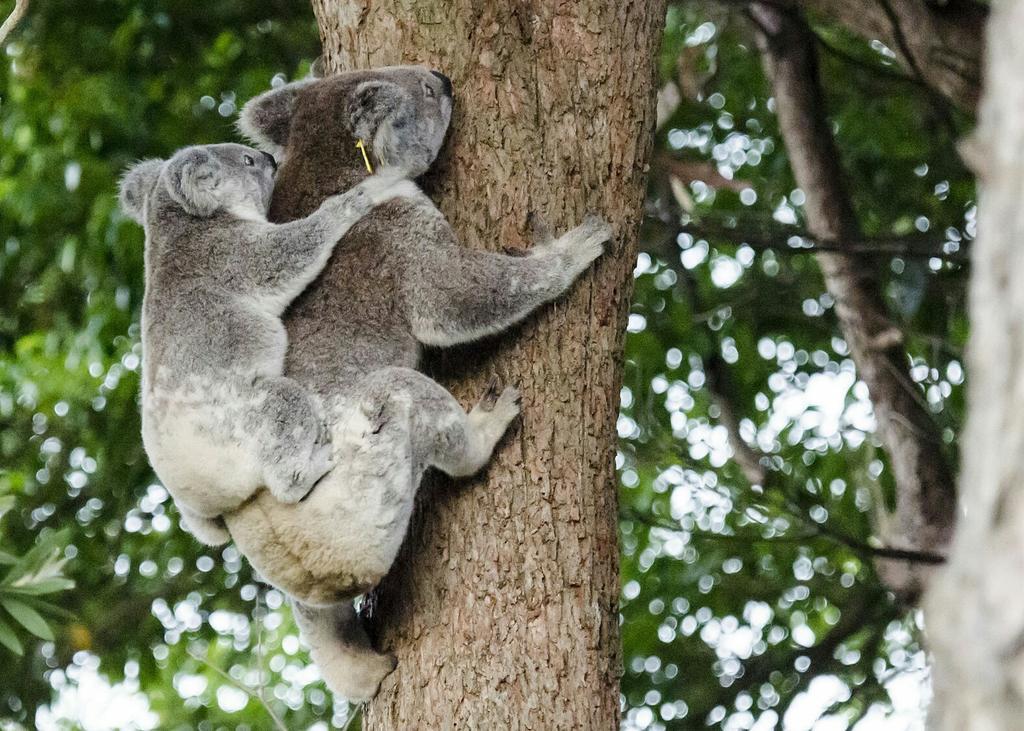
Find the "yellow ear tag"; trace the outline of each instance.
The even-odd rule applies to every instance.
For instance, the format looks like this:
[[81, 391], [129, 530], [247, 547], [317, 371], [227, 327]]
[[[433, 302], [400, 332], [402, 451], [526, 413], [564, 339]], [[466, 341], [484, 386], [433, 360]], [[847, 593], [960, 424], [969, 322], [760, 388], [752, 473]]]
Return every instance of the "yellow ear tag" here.
[[359, 139], [355, 146], [361, 151], [366, 168], [369, 173], [373, 175], [373, 169], [367, 154], [365, 145], [362, 139]]

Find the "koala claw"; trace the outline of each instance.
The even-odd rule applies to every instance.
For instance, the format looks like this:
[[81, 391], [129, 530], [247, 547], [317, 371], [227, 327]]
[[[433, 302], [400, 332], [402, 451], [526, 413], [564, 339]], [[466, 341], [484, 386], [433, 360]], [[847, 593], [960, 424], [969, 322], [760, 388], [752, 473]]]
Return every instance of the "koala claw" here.
[[520, 412], [522, 399], [519, 389], [509, 386], [505, 387], [498, 395], [497, 390], [500, 386], [496, 379], [492, 380], [494, 391], [493, 395], [490, 386], [478, 405], [477, 409], [481, 412], [488, 415], [489, 420], [500, 426], [502, 432]]
[[501, 387], [500, 378], [496, 375], [492, 375], [478, 404], [478, 408], [482, 411], [489, 412], [493, 410], [498, 400]]
[[502, 435], [521, 410], [521, 395], [517, 388], [509, 386], [502, 388], [499, 380], [495, 375], [490, 381], [481, 399], [469, 414], [470, 421], [481, 429], [495, 441]]
[[501, 425], [501, 433], [507, 428], [510, 423], [518, 416], [521, 410], [522, 397], [518, 389], [511, 387], [506, 387], [498, 398], [491, 412], [492, 418]]

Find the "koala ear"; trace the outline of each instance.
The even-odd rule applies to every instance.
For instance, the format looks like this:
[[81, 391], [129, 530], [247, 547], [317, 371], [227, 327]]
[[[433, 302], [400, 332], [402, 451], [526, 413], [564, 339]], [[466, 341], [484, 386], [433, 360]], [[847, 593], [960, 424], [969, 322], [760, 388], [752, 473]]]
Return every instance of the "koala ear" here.
[[321, 79], [328, 75], [325, 69], [325, 64], [324, 55], [319, 55], [312, 64], [309, 70], [309, 78], [316, 79]]
[[220, 163], [206, 150], [200, 147], [192, 147], [178, 153], [168, 162], [166, 170], [166, 182], [170, 195], [188, 214], [203, 217], [212, 215], [221, 205], [216, 191], [220, 184]]
[[242, 135], [253, 142], [257, 147], [272, 154], [280, 160], [284, 157], [284, 152], [288, 142], [292, 118], [301, 93], [316, 81], [310, 79], [294, 82], [266, 92], [252, 99], [244, 106], [238, 119], [237, 126]]
[[145, 225], [145, 205], [158, 180], [164, 161], [159, 159], [148, 159], [136, 163], [125, 171], [119, 182], [119, 202], [122, 212], [140, 225]]
[[353, 133], [358, 139], [371, 140], [378, 128], [385, 118], [397, 110], [406, 96], [399, 86], [390, 82], [373, 80], [360, 83], [347, 99], [347, 111]]

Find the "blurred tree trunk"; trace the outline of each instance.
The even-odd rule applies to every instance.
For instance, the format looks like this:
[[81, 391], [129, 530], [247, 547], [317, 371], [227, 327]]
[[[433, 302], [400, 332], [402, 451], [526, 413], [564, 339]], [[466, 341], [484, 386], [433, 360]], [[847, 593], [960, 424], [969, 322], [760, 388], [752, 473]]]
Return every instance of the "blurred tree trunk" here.
[[979, 235], [972, 247], [972, 272], [970, 292], [971, 331], [968, 352], [968, 418], [962, 437], [961, 513], [948, 568], [938, 577], [926, 602], [927, 631], [935, 654], [933, 728], [943, 731], [985, 731], [1021, 728], [1024, 711], [1024, 553], [1024, 282], [1024, 120], [1024, 47], [1019, 38], [1024, 22], [1024, 0], [1002, 0], [992, 5], [985, 73], [987, 80], [971, 157], [980, 161]]
[[[799, 12], [757, 1], [750, 6], [750, 16], [757, 25], [764, 64], [776, 103], [779, 126], [796, 182], [806, 195], [805, 211], [808, 228], [817, 240], [834, 244], [840, 250], [816, 254], [828, 290], [835, 300], [839, 325], [848, 344], [860, 378], [867, 384], [882, 443], [886, 451], [896, 484], [895, 511], [879, 525], [883, 540], [895, 548], [942, 555], [952, 533], [955, 510], [955, 482], [944, 454], [941, 436], [927, 409], [922, 392], [910, 378], [902, 332], [891, 319], [877, 279], [878, 259], [842, 253], [843, 246], [852, 246], [863, 238], [831, 132], [820, 83], [814, 37]], [[877, 562], [884, 583], [909, 601], [917, 600], [932, 569], [929, 565], [903, 560], [884, 559]]]
[[442, 359], [435, 372], [466, 404], [479, 396], [491, 371], [522, 389], [524, 416], [483, 477], [452, 490], [438, 478], [425, 481], [413, 527], [395, 567], [369, 603], [379, 645], [398, 654], [399, 665], [365, 715], [367, 729], [575, 728], [610, 729], [618, 727], [620, 655], [618, 626], [617, 507], [614, 459], [623, 341], [654, 117], [655, 60], [664, 22], [664, 2], [622, 3], [591, 0], [568, 2], [448, 0], [314, 0], [328, 71], [420, 62], [450, 75], [457, 95], [451, 138], [427, 187], [467, 246], [499, 250], [506, 245], [527, 246], [527, 215], [537, 211], [558, 232], [576, 224], [591, 209], [606, 216], [618, 232], [613, 250], [561, 300], [509, 335]]

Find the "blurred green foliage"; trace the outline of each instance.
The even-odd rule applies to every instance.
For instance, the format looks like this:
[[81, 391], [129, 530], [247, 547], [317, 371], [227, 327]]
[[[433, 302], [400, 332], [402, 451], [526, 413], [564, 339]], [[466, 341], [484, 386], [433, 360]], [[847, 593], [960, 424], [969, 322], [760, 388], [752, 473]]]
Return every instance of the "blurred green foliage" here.
[[[141, 729], [271, 728], [272, 721], [258, 695], [292, 728], [343, 727], [349, 709], [334, 705], [310, 668], [280, 594], [260, 587], [234, 548], [211, 552], [180, 531], [173, 507], [142, 453], [137, 405], [142, 258], [142, 232], [115, 210], [116, 177], [129, 162], [191, 144], [232, 138], [236, 108], [275, 78], [300, 76], [319, 50], [312, 13], [304, 0], [191, 2], [183, 0], [54, 0], [36, 3], [8, 46], [0, 87], [0, 505], [0, 708], [0, 722], [40, 728], [104, 728], [94, 706], [116, 699]], [[750, 32], [741, 15], [714, 3], [690, 2], [671, 6], [660, 65], [662, 82], [674, 82], [682, 100], [658, 130], [650, 196], [629, 331], [620, 423], [625, 728], [773, 728], [808, 687], [801, 714], [839, 713], [848, 724], [888, 706], [886, 683], [923, 676], [917, 616], [883, 590], [867, 551], [893, 487], [870, 413], [812, 256], [798, 250], [802, 194], [794, 188]], [[973, 235], [974, 185], [952, 148], [967, 122], [895, 67], [886, 53], [827, 25], [814, 25], [823, 42], [823, 73], [841, 152], [865, 231], [871, 236], [915, 236], [948, 255], [881, 258], [887, 296], [907, 335], [909, 357], [920, 392], [945, 430], [951, 459], [963, 411], [964, 251]], [[745, 437], [769, 457], [781, 484], [754, 490], [732, 459], [720, 398], [708, 391], [709, 364], [729, 374], [727, 399]], [[678, 161], [706, 173], [677, 180], [674, 195], [665, 172]]]
[[[814, 259], [803, 247], [803, 192], [795, 188], [749, 24], [739, 6], [691, 1], [670, 6], [660, 66], [662, 82], [674, 85], [680, 104], [658, 129], [648, 208], [653, 214], [645, 228], [627, 345], [620, 433], [626, 724], [627, 728], [808, 728], [824, 712], [833, 728], [923, 728], [920, 706], [891, 716], [888, 686], [919, 704], [927, 700], [925, 658], [921, 651], [918, 613], [897, 603], [878, 581], [871, 555], [895, 489], [863, 385], [859, 383]], [[819, 37], [822, 77], [847, 181], [867, 237], [901, 240], [914, 255], [865, 258], [862, 265], [879, 270], [888, 302], [907, 339], [908, 367], [944, 435], [946, 453], [956, 462], [955, 437], [963, 418], [966, 252], [974, 233], [974, 182], [953, 150], [970, 122], [895, 66], [890, 53], [825, 24], [811, 23]], [[771, 467], [766, 486], [753, 488], [732, 456], [728, 417], [737, 419], [742, 436]], [[676, 172], [675, 194], [666, 179]]]

